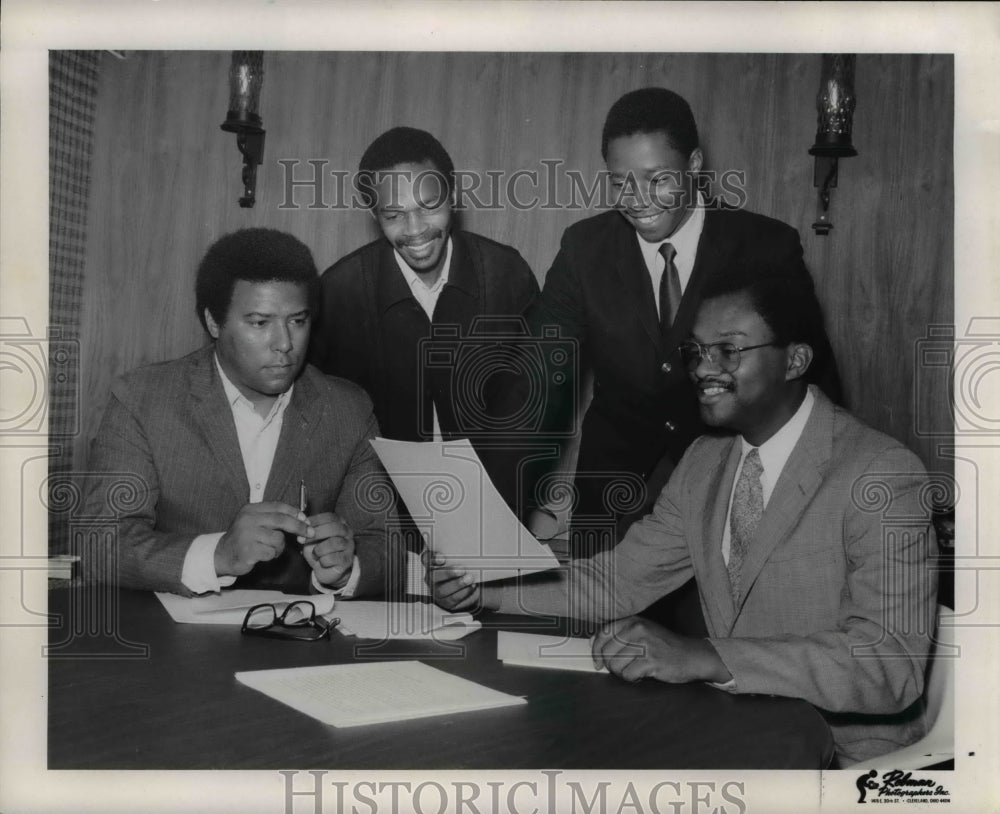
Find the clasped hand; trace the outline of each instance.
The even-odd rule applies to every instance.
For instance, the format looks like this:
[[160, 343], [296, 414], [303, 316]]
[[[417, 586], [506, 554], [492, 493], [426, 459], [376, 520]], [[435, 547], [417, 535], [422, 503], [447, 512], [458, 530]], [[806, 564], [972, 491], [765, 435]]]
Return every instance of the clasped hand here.
[[732, 677], [709, 640], [679, 635], [652, 621], [632, 616], [606, 623], [599, 629], [592, 642], [592, 654], [596, 668], [606, 667], [609, 671], [627, 681], [637, 681], [643, 678], [650, 678], [669, 683], [683, 683], [697, 681], [725, 683]]
[[320, 583], [340, 588], [348, 581], [353, 566], [354, 554], [353, 532], [341, 518], [331, 513], [323, 513], [310, 517], [288, 504], [276, 501], [264, 503], [250, 503], [242, 507], [228, 530], [221, 538], [215, 552], [216, 573], [221, 576], [246, 574], [258, 563], [275, 559], [284, 551], [286, 534], [294, 535], [303, 548], [303, 555]]

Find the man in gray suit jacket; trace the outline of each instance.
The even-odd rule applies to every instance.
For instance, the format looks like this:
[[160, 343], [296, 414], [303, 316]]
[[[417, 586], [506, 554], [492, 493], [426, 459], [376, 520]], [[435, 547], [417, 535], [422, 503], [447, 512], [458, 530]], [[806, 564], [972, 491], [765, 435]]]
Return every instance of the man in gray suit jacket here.
[[[925, 561], [934, 542], [925, 496], [927, 479], [920, 461], [896, 441], [863, 425], [802, 379], [815, 354], [810, 341], [823, 320], [811, 286], [798, 277], [770, 277], [746, 269], [708, 290], [680, 355], [695, 386], [703, 422], [726, 433], [702, 436], [686, 452], [648, 517], [634, 524], [617, 547], [559, 571], [514, 583], [478, 585], [472, 575], [452, 570], [438, 554], [427, 577], [438, 603], [451, 608], [480, 604], [503, 612], [568, 615], [601, 622], [591, 646], [595, 663], [630, 681], [651, 678], [670, 683], [704, 681], [734, 693], [764, 693], [804, 698], [827, 715], [840, 757], [860, 761], [914, 741], [925, 731], [920, 699], [934, 616], [935, 580]], [[683, 637], [636, 614], [695, 576], [708, 637]]]
[[119, 514], [116, 562], [95, 553], [84, 566], [91, 577], [132, 587], [196, 595], [233, 585], [282, 589], [291, 592], [333, 592], [345, 597], [389, 593], [402, 575], [400, 555], [385, 539], [390, 489], [368, 440], [379, 434], [370, 399], [357, 385], [324, 375], [305, 364], [311, 319], [317, 298], [318, 275], [310, 250], [291, 235], [268, 229], [246, 229], [221, 238], [208, 251], [199, 268], [196, 287], [197, 311], [214, 343], [183, 358], [134, 370], [116, 384], [92, 449], [90, 470], [107, 476], [95, 479], [87, 497], [90, 513], [107, 516], [117, 480], [123, 475], [142, 486]]

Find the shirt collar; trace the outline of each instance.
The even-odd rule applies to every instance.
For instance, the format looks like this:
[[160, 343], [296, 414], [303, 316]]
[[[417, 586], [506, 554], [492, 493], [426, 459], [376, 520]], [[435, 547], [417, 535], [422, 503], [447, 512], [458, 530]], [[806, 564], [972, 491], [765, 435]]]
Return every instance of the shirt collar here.
[[[810, 389], [807, 389], [806, 394], [800, 406], [790, 419], [770, 438], [758, 448], [761, 464], [769, 484], [773, 487], [785, 465], [790, 454], [800, 438], [813, 408], [815, 397]], [[742, 460], [754, 447], [741, 436], [742, 452]]]
[[433, 286], [427, 286], [421, 278], [414, 272], [397, 251], [393, 248], [393, 254], [399, 268], [411, 289], [418, 284], [430, 293], [438, 293], [448, 281], [452, 256], [452, 239], [450, 235], [447, 242], [445, 261], [440, 274]]
[[648, 268], [652, 268], [655, 258], [663, 244], [669, 242], [675, 249], [674, 261], [679, 273], [689, 274], [693, 268], [698, 245], [705, 220], [705, 201], [699, 191], [697, 203], [693, 208], [689, 217], [673, 234], [661, 241], [652, 243], [643, 240], [636, 231], [636, 237]]
[[[242, 394], [225, 373], [219, 361], [217, 353], [213, 353], [213, 358], [230, 408], [234, 409], [238, 404], [242, 404], [255, 413], [252, 403]], [[265, 421], [271, 420], [279, 411], [283, 412], [289, 401], [295, 385], [293, 381], [291, 386], [277, 397]]]

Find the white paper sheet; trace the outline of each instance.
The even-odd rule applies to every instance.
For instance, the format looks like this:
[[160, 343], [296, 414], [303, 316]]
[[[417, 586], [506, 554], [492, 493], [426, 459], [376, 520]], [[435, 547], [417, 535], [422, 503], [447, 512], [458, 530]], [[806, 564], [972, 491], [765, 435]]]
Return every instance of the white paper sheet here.
[[430, 596], [430, 592], [425, 581], [425, 570], [419, 555], [412, 551], [407, 552], [406, 577], [406, 594], [416, 596]]
[[156, 592], [157, 597], [176, 623], [241, 625], [247, 609], [258, 604], [271, 603], [281, 609], [293, 601], [304, 600], [312, 602], [318, 615], [328, 614], [334, 608], [335, 596], [322, 594], [310, 595], [293, 595], [274, 590], [234, 589], [215, 594], [195, 597], [186, 597], [164, 592]]
[[329, 725], [343, 727], [413, 719], [451, 713], [525, 704], [526, 699], [499, 692], [416, 661], [393, 661], [244, 672], [234, 674], [237, 680]]
[[497, 641], [498, 658], [507, 665], [524, 666], [551, 669], [572, 670], [593, 673], [608, 673], [607, 668], [595, 669], [591, 653], [591, 644], [589, 639], [513, 632], [507, 631], [499, 631]]
[[495, 580], [557, 567], [558, 562], [549, 549], [543, 545], [521, 524], [494, 487], [470, 442], [466, 440], [443, 442], [405, 442], [378, 438], [370, 441], [413, 518], [426, 535], [426, 542], [432, 549], [446, 554], [454, 565], [468, 570], [482, 581]]
[[468, 613], [450, 613], [434, 605], [421, 603], [392, 603], [369, 601], [345, 601], [338, 604], [336, 616], [341, 620], [338, 630], [345, 634], [374, 639], [428, 639], [446, 641], [459, 639], [481, 628], [481, 624]]

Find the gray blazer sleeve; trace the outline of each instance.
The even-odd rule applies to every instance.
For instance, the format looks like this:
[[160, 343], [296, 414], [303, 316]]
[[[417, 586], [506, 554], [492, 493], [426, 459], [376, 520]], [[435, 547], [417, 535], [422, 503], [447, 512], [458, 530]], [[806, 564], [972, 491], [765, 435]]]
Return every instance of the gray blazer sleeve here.
[[[180, 581], [184, 558], [195, 535], [155, 530], [156, 510], [160, 495], [157, 468], [142, 425], [126, 405], [127, 396], [117, 385], [113, 391], [97, 434], [92, 444], [85, 502], [87, 516], [104, 518], [115, 531], [116, 539], [88, 549], [83, 558], [83, 573], [91, 580], [115, 583], [130, 587], [192, 595]], [[204, 529], [207, 533], [223, 529]]]

